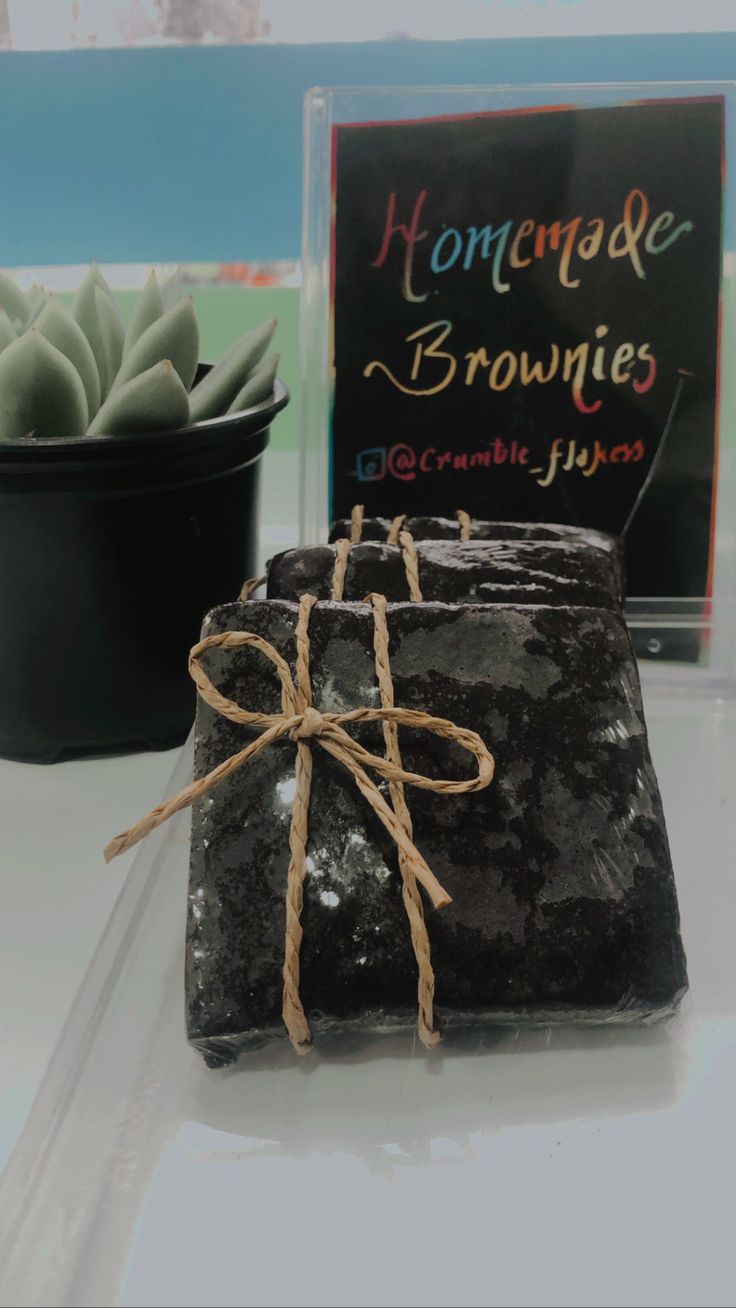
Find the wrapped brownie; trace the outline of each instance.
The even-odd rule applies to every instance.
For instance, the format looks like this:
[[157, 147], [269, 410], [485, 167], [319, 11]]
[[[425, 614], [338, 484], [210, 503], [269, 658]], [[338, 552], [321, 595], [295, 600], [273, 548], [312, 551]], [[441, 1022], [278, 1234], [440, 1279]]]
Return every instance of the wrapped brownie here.
[[[397, 727], [403, 767], [415, 783], [404, 786], [411, 840], [452, 902], [436, 910], [424, 899], [426, 928], [436, 982], [435, 1013], [439, 1027], [534, 1022], [627, 1022], [669, 1014], [687, 986], [676, 896], [658, 787], [650, 759], [635, 659], [621, 615], [603, 608], [396, 603], [385, 609], [386, 646], [380, 654], [376, 613], [368, 603], [314, 603], [297, 663], [295, 633], [310, 602], [268, 600], [222, 606], [209, 614], [199, 658], [206, 674], [206, 698], [197, 705], [194, 789], [162, 812], [164, 817], [194, 796], [186, 965], [188, 1038], [215, 1065], [285, 1033], [283, 1022], [286, 915], [296, 829], [306, 851], [300, 950], [300, 999], [315, 1039], [328, 1030], [372, 1033], [414, 1026], [417, 1016], [417, 953], [402, 891], [397, 844], [327, 732], [323, 715], [341, 715], [342, 729], [375, 760], [389, 751], [382, 724], [365, 713], [383, 703], [388, 675], [397, 710], [413, 709], [412, 727]], [[467, 790], [474, 763], [464, 743], [475, 731], [495, 757], [495, 776]], [[294, 812], [302, 788], [305, 750], [312, 770], [308, 812]], [[295, 718], [289, 685], [305, 685], [313, 706]], [[387, 787], [361, 752], [364, 774], [371, 773], [386, 803]], [[439, 791], [421, 788], [424, 779], [440, 777]], [[424, 725], [445, 718], [444, 731]], [[120, 837], [112, 853], [132, 843]]]
[[[410, 598], [457, 603], [561, 604], [613, 608], [620, 604], [618, 576], [610, 555], [583, 542], [529, 541], [518, 539], [510, 541], [411, 541], [409, 556], [405, 545], [371, 541], [354, 544], [344, 550], [339, 591], [334, 586], [340, 544], [293, 548], [274, 557], [268, 565], [268, 598], [294, 599], [306, 591], [322, 599], [362, 600], [370, 592], [380, 592], [393, 602]], [[419, 589], [412, 590], [411, 573], [412, 564]]]
[[590, 528], [577, 527], [565, 524], [492, 521], [474, 518], [461, 511], [452, 518], [427, 516], [408, 516], [398, 519], [383, 517], [364, 517], [362, 513], [354, 511], [353, 519], [339, 519], [333, 522], [329, 536], [329, 542], [350, 536], [365, 541], [384, 541], [397, 531], [399, 523], [416, 541], [435, 540], [520, 540], [568, 543], [581, 543], [600, 550], [609, 555], [619, 579], [621, 593], [624, 588], [624, 550], [621, 538]]

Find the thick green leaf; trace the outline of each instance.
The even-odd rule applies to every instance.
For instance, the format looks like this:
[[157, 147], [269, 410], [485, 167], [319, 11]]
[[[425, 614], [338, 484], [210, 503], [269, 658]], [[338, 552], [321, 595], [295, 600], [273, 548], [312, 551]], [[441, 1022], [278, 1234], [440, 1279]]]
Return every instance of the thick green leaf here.
[[34, 324], [47, 302], [49, 297], [47, 292], [44, 287], [34, 282], [27, 293], [27, 298], [29, 306], [29, 315], [27, 321], [26, 326], [30, 326]]
[[77, 292], [72, 308], [73, 316], [82, 329], [93, 351], [99, 375], [102, 401], [107, 396], [120, 366], [124, 336], [124, 327], [111, 293], [97, 265], [93, 263]]
[[32, 435], [40, 439], [66, 439], [83, 435], [88, 421], [88, 407], [83, 383], [72, 363], [35, 328], [31, 328], [0, 354], [0, 440], [13, 440]]
[[161, 283], [161, 292], [165, 311], [170, 309], [182, 298], [184, 285], [182, 271], [181, 267], [177, 267], [173, 273]]
[[112, 380], [109, 375], [109, 365], [103, 341], [97, 306], [96, 290], [97, 286], [94, 274], [91, 267], [77, 291], [72, 306], [72, 314], [88, 340], [96, 361], [102, 398], [106, 395]]
[[112, 392], [89, 427], [88, 435], [121, 435], [168, 430], [187, 425], [189, 418], [189, 397], [171, 361], [163, 360], [144, 372], [136, 376]]
[[0, 309], [0, 353], [8, 345], [17, 339], [17, 333], [15, 328], [4, 309]]
[[96, 260], [93, 260], [90, 266], [90, 271], [94, 280], [96, 285], [104, 292], [114, 305], [115, 299], [111, 288], [104, 277]]
[[30, 307], [26, 295], [8, 276], [0, 271], [0, 308], [4, 309], [11, 320], [19, 319], [24, 325], [29, 317]]
[[127, 357], [130, 350], [147, 328], [160, 318], [164, 312], [164, 304], [161, 290], [154, 270], [152, 269], [145, 286], [138, 300], [126, 330], [123, 348], [123, 360]]
[[184, 386], [188, 390], [194, 378], [198, 362], [199, 346], [199, 332], [191, 297], [185, 297], [149, 326], [138, 339], [123, 362], [115, 382], [116, 389], [165, 358], [172, 362]]
[[274, 319], [260, 325], [244, 335], [232, 346], [194, 388], [190, 395], [191, 418], [195, 422], [221, 415], [227, 411], [267, 349], [277, 324]]
[[83, 331], [65, 304], [57, 299], [50, 298], [36, 320], [36, 329], [69, 359], [79, 374], [85, 389], [90, 419], [94, 417], [99, 408], [101, 399], [100, 379], [93, 351]]
[[272, 396], [280, 355], [275, 353], [265, 359], [254, 369], [242, 388], [228, 409], [228, 413], [236, 413], [258, 404]]
[[122, 319], [114, 300], [99, 287], [95, 287], [95, 297], [99, 326], [106, 360], [109, 383], [107, 391], [103, 393], [103, 399], [112, 388], [121, 365], [125, 330]]

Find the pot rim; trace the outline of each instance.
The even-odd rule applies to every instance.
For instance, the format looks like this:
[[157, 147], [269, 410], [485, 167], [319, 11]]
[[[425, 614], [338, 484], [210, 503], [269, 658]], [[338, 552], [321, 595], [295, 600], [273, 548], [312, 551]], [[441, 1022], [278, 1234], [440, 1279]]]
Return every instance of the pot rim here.
[[269, 426], [274, 416], [289, 403], [290, 393], [284, 382], [276, 377], [272, 397], [240, 412], [211, 418], [176, 429], [111, 436], [82, 436], [71, 438], [38, 440], [32, 437], [25, 437], [10, 441], [0, 441], [0, 467], [11, 463], [29, 465], [49, 463], [72, 463], [89, 459], [114, 460], [119, 456], [130, 457], [140, 453], [146, 460], [156, 455], [171, 453], [186, 454], [226, 439], [238, 440], [261, 433]]

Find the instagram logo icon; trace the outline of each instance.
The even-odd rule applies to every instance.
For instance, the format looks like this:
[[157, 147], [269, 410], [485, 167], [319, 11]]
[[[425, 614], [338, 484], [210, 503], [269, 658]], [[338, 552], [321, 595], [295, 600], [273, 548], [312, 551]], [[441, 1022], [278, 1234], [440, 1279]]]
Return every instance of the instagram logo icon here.
[[380, 481], [385, 478], [387, 461], [385, 447], [375, 447], [361, 451], [357, 456], [356, 463], [356, 471], [358, 480], [362, 482]]

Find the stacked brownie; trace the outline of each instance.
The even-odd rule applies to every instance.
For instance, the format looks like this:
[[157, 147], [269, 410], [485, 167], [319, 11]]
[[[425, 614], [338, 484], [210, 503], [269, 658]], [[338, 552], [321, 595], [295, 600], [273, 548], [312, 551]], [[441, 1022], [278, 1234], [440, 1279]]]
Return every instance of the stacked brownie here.
[[[637, 668], [621, 607], [623, 571], [619, 544], [601, 533], [561, 526], [418, 519], [337, 522], [329, 545], [286, 551], [269, 564], [267, 598], [222, 606], [207, 616], [204, 635], [248, 632], [275, 649], [297, 680], [295, 634], [307, 594], [317, 597], [308, 619], [311, 702], [319, 716], [380, 707], [375, 606], [366, 597], [382, 594], [394, 703], [478, 734], [495, 758], [493, 781], [475, 792], [449, 793], [405, 785], [413, 842], [452, 901], [435, 910], [425, 899], [424, 914], [435, 979], [434, 1018], [438, 1031], [503, 1023], [626, 1022], [660, 1017], [673, 1011], [687, 984], [675, 889], [658, 786], [651, 764]], [[251, 763], [233, 772], [194, 807], [187, 961], [189, 1039], [216, 1065], [285, 1032], [282, 1018], [286, 900], [298, 732], [269, 744]], [[414, 1027], [417, 1020], [417, 961], [405, 910], [397, 846], [347, 769], [314, 738], [300, 948], [300, 996], [315, 1040], [328, 1031], [366, 1033]], [[263, 714], [279, 714], [285, 701], [273, 664], [242, 645], [227, 643], [207, 653], [207, 673], [226, 700]], [[461, 781], [473, 768], [456, 739], [403, 725], [398, 730], [402, 766], [410, 775]], [[201, 700], [197, 717], [195, 771], [201, 777], [245, 748], [264, 728], [237, 723]], [[374, 757], [387, 750], [381, 721], [346, 724], [350, 735]], [[396, 795], [375, 775], [381, 794], [395, 805]]]

